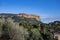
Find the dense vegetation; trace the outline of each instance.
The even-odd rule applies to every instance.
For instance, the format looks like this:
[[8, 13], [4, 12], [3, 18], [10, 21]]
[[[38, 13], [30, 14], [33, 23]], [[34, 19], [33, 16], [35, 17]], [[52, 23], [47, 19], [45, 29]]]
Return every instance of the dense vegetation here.
[[[30, 23], [30, 21], [28, 21], [27, 19], [23, 21], [18, 18], [18, 19], [17, 18], [15, 19], [15, 17], [12, 18], [0, 18], [0, 39], [3, 39], [3, 40], [54, 40], [54, 32], [60, 30], [60, 22], [59, 21], [56, 23], [57, 22], [49, 23], [50, 24], [42, 23], [42, 22], [39, 22], [37, 21], [37, 23], [35, 22], [36, 24], [35, 25]], [[20, 21], [17, 21], [19, 19]], [[21, 21], [22, 21], [22, 22]], [[33, 23], [34, 23], [34, 22]]]

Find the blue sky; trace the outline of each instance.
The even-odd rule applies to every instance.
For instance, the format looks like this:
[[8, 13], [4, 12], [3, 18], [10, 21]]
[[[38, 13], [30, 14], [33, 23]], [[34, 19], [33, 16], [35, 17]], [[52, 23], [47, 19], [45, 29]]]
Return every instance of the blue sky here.
[[23, 13], [32, 14], [39, 15], [41, 17], [41, 21], [46, 23], [58, 20], [59, 22], [60, 20], [60, 0], [0, 0], [0, 13]]

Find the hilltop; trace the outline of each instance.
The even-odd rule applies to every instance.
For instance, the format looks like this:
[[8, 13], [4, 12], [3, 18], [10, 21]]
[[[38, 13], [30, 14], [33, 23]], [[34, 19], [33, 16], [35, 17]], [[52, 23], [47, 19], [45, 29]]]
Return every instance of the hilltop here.
[[36, 15], [23, 13], [16, 14], [10, 13], [0, 13], [0, 18], [6, 18], [4, 19], [10, 18], [14, 19], [15, 23], [16, 22], [28, 21], [30, 24], [34, 24], [34, 25], [39, 23], [40, 19], [40, 17]]

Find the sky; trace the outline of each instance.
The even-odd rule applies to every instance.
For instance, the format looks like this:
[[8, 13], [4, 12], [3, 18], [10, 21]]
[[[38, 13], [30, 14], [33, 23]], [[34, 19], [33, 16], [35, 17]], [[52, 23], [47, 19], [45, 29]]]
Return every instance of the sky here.
[[60, 0], [0, 0], [0, 13], [16, 13], [14, 14], [18, 13], [16, 14], [21, 13], [32, 14], [39, 15], [40, 16], [40, 20], [45, 23], [47, 23], [55, 21], [60, 21]]

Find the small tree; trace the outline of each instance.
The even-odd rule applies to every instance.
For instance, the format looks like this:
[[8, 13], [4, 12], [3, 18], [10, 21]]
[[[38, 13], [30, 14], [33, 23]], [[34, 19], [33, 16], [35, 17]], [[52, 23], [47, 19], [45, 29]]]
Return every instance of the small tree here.
[[10, 37], [10, 40], [25, 40], [26, 38], [27, 36], [28, 38], [28, 34], [27, 29], [22, 26], [19, 26], [19, 24], [12, 21], [14, 20], [11, 19], [7, 19], [6, 22], [7, 28], [8, 26], [8, 32], [10, 33], [8, 33]]

